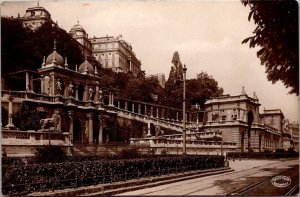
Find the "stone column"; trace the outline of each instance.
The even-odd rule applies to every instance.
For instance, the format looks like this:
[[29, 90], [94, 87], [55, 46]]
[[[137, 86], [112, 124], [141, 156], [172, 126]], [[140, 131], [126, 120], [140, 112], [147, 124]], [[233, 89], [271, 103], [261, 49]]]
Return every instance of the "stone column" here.
[[73, 134], [74, 130], [73, 125], [73, 112], [72, 111], [68, 111], [68, 112], [70, 123], [69, 129], [70, 137], [71, 142], [73, 143]]
[[98, 115], [99, 125], [99, 131], [98, 140], [99, 144], [103, 144], [103, 126], [101, 118], [101, 115]]
[[156, 118], [159, 118], [159, 108], [157, 106], [156, 111]]
[[97, 82], [96, 87], [94, 98], [94, 102], [99, 102], [99, 82]]
[[28, 91], [33, 92], [33, 76], [31, 75], [29, 75], [29, 78], [30, 90]]
[[114, 94], [115, 93], [111, 92], [111, 105], [114, 106]]
[[131, 110], [134, 114], [135, 112], [134, 107], [134, 103], [132, 103], [132, 110]]
[[91, 145], [93, 142], [93, 119], [92, 114], [88, 114], [87, 116], [88, 120], [88, 141]]
[[151, 137], [151, 130], [150, 123], [150, 119], [148, 119], [147, 126], [148, 134], [147, 132], [147, 137]]
[[26, 91], [29, 92], [31, 88], [30, 87], [30, 76], [28, 72], [26, 72]]
[[272, 151], [274, 148], [274, 137], [272, 132], [271, 134], [271, 139], [270, 144], [271, 142], [270, 146]]
[[128, 111], [128, 103], [129, 102], [125, 101], [125, 105], [124, 108], [125, 106], [125, 111]]
[[176, 121], [179, 121], [179, 114], [177, 110], [176, 115]]
[[129, 71], [132, 71], [132, 63], [130, 59], [129, 63], [130, 63], [129, 67]]
[[120, 100], [118, 100], [118, 109], [120, 109]]
[[9, 106], [8, 113], [8, 124], [4, 127], [9, 128], [15, 128], [15, 126], [13, 124], [13, 118], [12, 120], [13, 113], [12, 115], [13, 111], [13, 101], [12, 103], [13, 97], [9, 96], [9, 104], [8, 108]]

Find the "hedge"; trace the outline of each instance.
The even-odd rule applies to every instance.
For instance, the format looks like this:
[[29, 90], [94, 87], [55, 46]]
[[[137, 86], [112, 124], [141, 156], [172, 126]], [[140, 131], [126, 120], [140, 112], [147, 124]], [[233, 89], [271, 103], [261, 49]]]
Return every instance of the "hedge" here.
[[174, 156], [147, 158], [116, 160], [101, 160], [74, 162], [53, 163], [35, 164], [13, 166], [3, 165], [2, 168], [2, 191], [4, 195], [23, 194], [27, 194], [34, 191], [45, 191], [59, 188], [76, 187], [80, 186], [105, 183], [109, 183], [118, 181], [122, 181], [130, 179], [136, 179], [144, 177], [157, 176], [171, 173], [175, 173], [196, 170], [203, 170], [213, 168], [219, 168], [224, 167], [224, 156], [204, 155], [194, 155], [192, 156]]

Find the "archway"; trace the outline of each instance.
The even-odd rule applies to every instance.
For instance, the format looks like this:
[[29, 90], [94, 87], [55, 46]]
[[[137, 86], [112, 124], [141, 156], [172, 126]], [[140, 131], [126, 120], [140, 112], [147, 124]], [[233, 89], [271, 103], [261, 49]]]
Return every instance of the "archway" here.
[[81, 121], [77, 119], [75, 119], [74, 122], [74, 130], [73, 139], [74, 143], [82, 143], [84, 140], [84, 133], [82, 127]]
[[254, 118], [252, 111], [250, 111], [247, 113], [247, 117], [248, 131], [248, 152], [251, 152], [252, 151], [251, 146], [251, 128]]
[[78, 99], [81, 101], [83, 101], [84, 93], [84, 86], [81, 84], [79, 84], [78, 87]]

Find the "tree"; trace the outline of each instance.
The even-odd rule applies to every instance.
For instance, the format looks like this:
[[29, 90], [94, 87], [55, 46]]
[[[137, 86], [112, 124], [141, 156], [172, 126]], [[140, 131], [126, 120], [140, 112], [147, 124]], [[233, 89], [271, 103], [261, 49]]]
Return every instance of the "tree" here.
[[182, 82], [183, 76], [183, 69], [182, 65], [178, 51], [175, 51], [173, 55], [171, 63], [173, 64], [170, 71], [168, 80], [166, 81], [165, 88], [165, 102], [164, 104], [170, 107], [177, 107], [177, 108], [182, 105], [182, 97], [183, 93], [182, 92], [183, 86]]
[[13, 18], [1, 17], [1, 23], [2, 29], [1, 33], [2, 49], [1, 53], [2, 67], [2, 74], [6, 74], [12, 72], [18, 71], [23, 69], [34, 70], [40, 68], [43, 60], [43, 56], [47, 56], [53, 51], [53, 47], [54, 39], [58, 40], [57, 41], [57, 52], [63, 56], [68, 58], [68, 64], [74, 68], [76, 64], [78, 65], [83, 62], [83, 56], [80, 48], [76, 41], [64, 30], [55, 25], [50, 22], [46, 22], [39, 28], [32, 32], [29, 28], [23, 28], [22, 23], [19, 18]]
[[260, 1], [255, 0], [242, 0], [243, 6], [250, 6], [250, 12], [248, 18], [249, 22], [252, 18], [257, 26], [253, 33], [254, 35], [243, 40], [242, 43], [249, 43], [250, 49], [259, 46], [260, 48], [257, 52], [257, 57], [260, 58], [261, 64], [265, 66], [268, 80], [275, 84], [278, 81], [282, 81], [286, 88], [291, 88], [290, 94], [294, 94], [299, 95], [299, 46], [298, 11], [298, 5], [297, 1], [293, 0]]
[[[198, 103], [203, 110], [205, 101], [211, 97], [219, 96], [223, 94], [223, 88], [219, 87], [217, 81], [211, 76], [209, 76], [206, 72], [202, 72], [197, 74], [196, 78], [192, 79], [186, 81], [186, 107], [189, 108], [197, 103]], [[172, 61], [173, 65], [171, 68], [169, 77], [166, 83], [165, 92], [165, 105], [171, 107], [180, 108], [182, 104], [183, 85], [182, 81], [183, 77], [183, 69], [182, 64], [180, 60], [178, 52], [176, 51], [173, 56]]]
[[196, 79], [191, 79], [187, 81], [187, 93], [186, 91], [187, 97], [187, 101], [188, 105], [192, 105], [199, 104], [202, 109], [204, 109], [204, 105], [207, 100], [212, 97], [222, 96], [223, 92], [223, 88], [222, 88], [218, 86], [218, 82], [211, 76], [210, 76], [205, 72], [201, 71], [201, 73], [197, 74]]

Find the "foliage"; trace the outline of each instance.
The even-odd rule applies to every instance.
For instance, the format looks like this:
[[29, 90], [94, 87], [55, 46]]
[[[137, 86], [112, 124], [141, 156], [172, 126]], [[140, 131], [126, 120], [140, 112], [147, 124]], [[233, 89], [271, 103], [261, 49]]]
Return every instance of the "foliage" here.
[[[219, 96], [223, 94], [223, 88], [219, 87], [217, 81], [213, 77], [209, 75], [205, 72], [201, 71], [194, 79], [186, 80], [186, 104], [187, 108], [191, 108], [192, 105], [199, 104], [203, 110], [205, 101], [211, 97]], [[172, 61], [173, 65], [170, 71], [169, 77], [166, 83], [165, 94], [165, 105], [172, 107], [180, 108], [182, 104], [183, 90], [183, 85], [182, 81], [183, 77], [183, 69], [182, 64], [180, 60], [179, 53], [176, 51], [173, 56]]]
[[187, 89], [186, 87], [188, 101], [189, 103], [195, 105], [197, 102], [203, 110], [204, 108], [204, 104], [206, 100], [212, 97], [222, 96], [223, 92], [223, 88], [219, 87], [218, 88], [218, 83], [213, 77], [209, 75], [205, 72], [201, 71], [201, 73], [197, 74], [196, 79], [192, 79], [187, 81]]
[[46, 116], [46, 112], [37, 111], [36, 106], [33, 106], [27, 103], [23, 103], [21, 109], [18, 113], [15, 114], [14, 121], [14, 125], [18, 127], [22, 130], [39, 130], [40, 128], [40, 119], [45, 118]]
[[109, 89], [115, 91], [115, 94], [120, 97], [139, 101], [150, 102], [155, 102], [152, 95], [160, 95], [157, 97], [161, 98], [162, 88], [159, 84], [157, 78], [153, 77], [145, 77], [145, 74], [142, 70], [136, 77], [131, 73], [124, 73], [122, 72], [116, 73], [109, 69], [103, 68], [105, 69], [101, 69], [101, 83], [102, 87], [108, 87], [105, 89]]
[[65, 160], [66, 156], [64, 152], [61, 147], [57, 146], [44, 146], [42, 147], [37, 149], [37, 151], [35, 155], [35, 159], [36, 163], [53, 163], [62, 162]]
[[[17, 18], [13, 18], [1, 17], [1, 25], [2, 29], [1, 34], [1, 63], [2, 75], [23, 70], [35, 70], [41, 67], [43, 61], [43, 57], [47, 58], [47, 57], [53, 50], [54, 38], [57, 42], [57, 51], [62, 57], [66, 57], [69, 65], [71, 69], [75, 69], [75, 65], [80, 65], [83, 61], [83, 56], [78, 44], [65, 30], [61, 29], [56, 25], [46, 21], [42, 26], [34, 31], [32, 31], [28, 28], [23, 28], [21, 20]], [[10, 89], [15, 90], [20, 90], [24, 81], [23, 82], [14, 78], [7, 79]]]
[[183, 69], [182, 65], [178, 51], [175, 51], [171, 62], [173, 64], [170, 71], [168, 80], [166, 81], [165, 88], [165, 97], [164, 104], [170, 107], [177, 107], [182, 105], [182, 101], [183, 93], [182, 95], [183, 86], [182, 82], [183, 78]]
[[141, 156], [140, 153], [139, 153], [137, 148], [134, 147], [130, 148], [122, 149], [121, 152], [118, 153], [118, 157], [121, 159], [128, 159], [139, 158]]
[[2, 166], [2, 190], [4, 194], [11, 194], [23, 192], [27, 193], [35, 191], [54, 189], [58, 187], [77, 187], [83, 185], [95, 184], [122, 181], [126, 180], [152, 176], [156, 176], [179, 172], [183, 172], [195, 170], [201, 170], [213, 168], [219, 168], [224, 166], [224, 156], [200, 155], [190, 155], [188, 156], [168, 156], [154, 157], [150, 156], [146, 158], [138, 159], [114, 160], [105, 160], [85, 161], [75, 162], [53, 163], [28, 165], [8, 166]]
[[299, 60], [299, 50], [298, 7], [298, 2], [294, 0], [261, 1], [253, 0], [242, 0], [243, 6], [250, 6], [250, 12], [248, 18], [249, 22], [252, 18], [256, 24], [256, 28], [253, 32], [254, 35], [245, 39], [242, 43], [249, 43], [250, 49], [258, 46], [257, 57], [261, 59], [261, 64], [266, 66], [267, 79], [273, 83], [281, 80], [285, 86], [293, 89], [288, 93], [299, 95], [299, 68], [298, 64]]
[[2, 35], [1, 34], [2, 46], [2, 51], [1, 55], [2, 63], [2, 73], [6, 74], [10, 72], [18, 71], [24, 69], [35, 70], [40, 68], [43, 60], [43, 56], [49, 55], [53, 50], [53, 43], [55, 38], [57, 41], [57, 52], [63, 56], [68, 58], [68, 64], [74, 67], [76, 64], [80, 64], [83, 60], [82, 52], [77, 43], [65, 30], [61, 29], [56, 25], [55, 25], [50, 22], [45, 22], [41, 27], [34, 31], [31, 31], [30, 29], [22, 27], [22, 22], [17, 18], [11, 18], [1, 17]]

